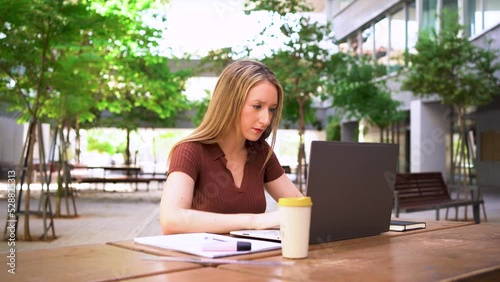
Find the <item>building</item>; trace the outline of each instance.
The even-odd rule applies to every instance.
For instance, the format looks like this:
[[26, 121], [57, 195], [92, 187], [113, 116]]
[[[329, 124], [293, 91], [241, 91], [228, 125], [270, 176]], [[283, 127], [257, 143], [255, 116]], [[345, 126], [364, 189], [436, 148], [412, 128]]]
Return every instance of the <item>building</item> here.
[[[456, 156], [451, 149], [456, 143], [458, 135], [453, 128], [453, 119], [448, 106], [442, 105], [438, 99], [421, 99], [408, 92], [400, 91], [399, 75], [394, 72], [401, 66], [403, 52], [407, 50], [411, 51], [417, 41], [419, 30], [430, 27], [437, 27], [437, 17], [444, 9], [458, 11], [460, 23], [465, 27], [465, 33], [475, 45], [484, 46], [487, 40], [500, 38], [500, 1], [491, 0], [326, 0], [326, 14], [332, 25], [340, 50], [373, 56], [379, 62], [387, 65], [389, 75], [385, 78], [388, 86], [393, 92], [394, 98], [403, 102], [403, 110], [407, 111], [409, 119], [384, 133], [393, 137], [394, 141], [401, 144], [400, 170], [412, 172], [433, 171], [440, 171], [449, 179], [456, 180]], [[468, 119], [470, 131], [469, 145], [472, 154], [477, 154], [476, 162], [469, 161], [473, 179], [468, 179], [482, 186], [491, 186], [500, 189], [500, 111], [500, 96], [487, 106], [477, 108]], [[350, 121], [343, 124], [343, 132], [345, 136], [352, 136], [352, 131], [359, 125]], [[380, 135], [371, 128], [366, 137]], [[500, 48], [500, 40], [492, 43], [493, 48]]]

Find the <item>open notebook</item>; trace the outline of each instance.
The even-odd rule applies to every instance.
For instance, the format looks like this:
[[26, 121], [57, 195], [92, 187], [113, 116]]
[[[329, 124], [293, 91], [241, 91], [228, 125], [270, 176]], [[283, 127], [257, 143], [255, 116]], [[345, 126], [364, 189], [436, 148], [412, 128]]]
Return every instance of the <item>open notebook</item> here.
[[[160, 236], [140, 237], [134, 239], [135, 243], [157, 247], [169, 250], [181, 252], [209, 258], [225, 257], [229, 256], [245, 254], [272, 250], [281, 248], [281, 243], [239, 238], [209, 233], [185, 233], [187, 234], [164, 235]], [[215, 242], [251, 242], [251, 250], [247, 251], [204, 251], [203, 246]]]

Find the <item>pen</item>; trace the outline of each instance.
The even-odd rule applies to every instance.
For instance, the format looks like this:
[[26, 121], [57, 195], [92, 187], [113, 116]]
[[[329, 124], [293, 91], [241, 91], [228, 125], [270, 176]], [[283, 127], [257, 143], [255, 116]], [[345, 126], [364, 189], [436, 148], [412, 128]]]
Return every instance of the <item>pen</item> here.
[[239, 241], [233, 242], [235, 241], [231, 242], [222, 242], [203, 244], [202, 247], [202, 251], [212, 252], [223, 251], [250, 251], [252, 247], [251, 242]]

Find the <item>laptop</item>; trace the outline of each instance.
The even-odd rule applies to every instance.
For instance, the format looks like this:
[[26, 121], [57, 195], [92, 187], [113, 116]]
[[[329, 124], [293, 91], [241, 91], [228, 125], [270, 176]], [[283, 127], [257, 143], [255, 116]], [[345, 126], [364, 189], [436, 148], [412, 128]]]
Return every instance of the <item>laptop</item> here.
[[[384, 232], [389, 231], [390, 222], [393, 205], [393, 193], [399, 149], [399, 144], [323, 141], [312, 141], [307, 178], [306, 195], [311, 197], [313, 204], [311, 213], [310, 244], [314, 244], [377, 235]], [[229, 232], [233, 235], [279, 241], [279, 229], [275, 230], [242, 230]]]

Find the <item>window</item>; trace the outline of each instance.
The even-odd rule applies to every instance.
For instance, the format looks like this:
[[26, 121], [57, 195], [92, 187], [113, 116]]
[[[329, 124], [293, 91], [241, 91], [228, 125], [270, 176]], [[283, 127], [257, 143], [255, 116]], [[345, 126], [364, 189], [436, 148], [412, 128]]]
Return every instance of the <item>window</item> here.
[[375, 41], [375, 55], [376, 59], [380, 64], [387, 65], [388, 63], [388, 56], [389, 41], [388, 43], [389, 35], [389, 31], [388, 27], [389, 21], [386, 17], [382, 19], [375, 24], [375, 29], [374, 35]]
[[416, 5], [415, 1], [411, 1], [413, 2], [408, 3], [407, 8], [407, 46], [406, 44], [407, 49], [411, 52], [414, 48], [415, 45], [418, 39], [418, 24], [416, 16]]
[[484, 10], [484, 29], [487, 29], [492, 27], [496, 24], [498, 24], [500, 16], [500, 1], [496, 0], [483, 0]]
[[389, 72], [395, 71], [401, 67], [404, 63], [404, 54], [406, 46], [406, 31], [405, 14], [403, 9], [401, 9], [391, 15], [390, 24], [390, 53], [389, 68]]
[[437, 25], [437, 0], [423, 0], [422, 2], [423, 6], [422, 19], [422, 23], [421, 28], [424, 29], [436, 29]]
[[371, 26], [362, 31], [361, 35], [363, 44], [362, 45], [362, 54], [367, 57], [373, 57], [374, 51], [374, 39], [373, 32]]
[[466, 3], [465, 16], [464, 23], [465, 29], [468, 34], [465, 35], [467, 36], [473, 36], [480, 33], [482, 29], [482, 15], [480, 5], [481, 0], [467, 0]]

